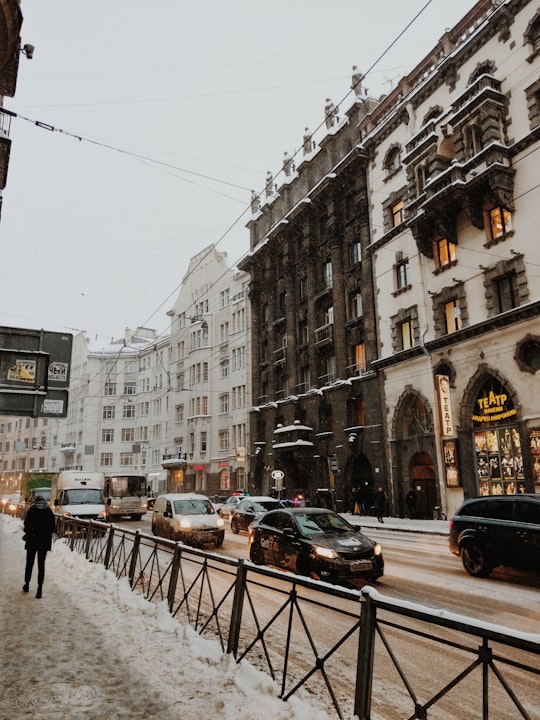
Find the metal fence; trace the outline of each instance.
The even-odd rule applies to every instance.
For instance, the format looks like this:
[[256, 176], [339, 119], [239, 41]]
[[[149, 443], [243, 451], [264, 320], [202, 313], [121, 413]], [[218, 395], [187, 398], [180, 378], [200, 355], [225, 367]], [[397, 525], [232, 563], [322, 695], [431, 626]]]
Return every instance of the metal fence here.
[[453, 720], [459, 717], [505, 720], [540, 719], [540, 701], [537, 690], [540, 671], [540, 636], [522, 634], [460, 615], [389, 599], [370, 586], [358, 592], [264, 567], [115, 526], [72, 518], [57, 517], [57, 533], [72, 550], [85, 555], [89, 561], [101, 563], [119, 578], [127, 578], [133, 591], [154, 602], [166, 602], [172, 616], [194, 628], [200, 634], [217, 639], [223, 651], [232, 654], [238, 663], [245, 659], [270, 674], [279, 687], [281, 697], [285, 700], [296, 694], [316, 696], [325, 709], [341, 718], [407, 718]]

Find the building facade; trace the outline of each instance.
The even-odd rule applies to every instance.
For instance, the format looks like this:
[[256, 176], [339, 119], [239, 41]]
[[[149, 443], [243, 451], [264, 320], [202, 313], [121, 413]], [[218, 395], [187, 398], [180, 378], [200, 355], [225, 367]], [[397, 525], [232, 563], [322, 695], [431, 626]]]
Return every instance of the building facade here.
[[251, 404], [248, 369], [250, 312], [247, 298], [248, 274], [228, 265], [226, 253], [210, 245], [191, 259], [176, 302], [169, 312], [171, 353], [170, 368], [172, 389], [170, 395], [170, 438], [173, 451], [163, 464], [167, 469], [170, 489], [174, 491], [195, 491], [211, 495], [229, 495], [234, 490], [246, 490], [252, 486], [249, 473], [247, 412]]
[[332, 495], [339, 507], [350, 507], [356, 490], [367, 490], [367, 503], [379, 483], [387, 491], [391, 513], [405, 514], [404, 498], [411, 487], [418, 495], [418, 511], [423, 518], [452, 513], [465, 496], [530, 491], [540, 488], [538, 376], [540, 342], [538, 248], [533, 239], [540, 206], [535, 171], [540, 127], [539, 12], [533, 3], [480, 1], [390, 94], [376, 102], [359, 93], [341, 122], [327, 122], [328, 133], [315, 149], [310, 141], [295, 172], [251, 208], [250, 254], [242, 266], [252, 274], [253, 342], [253, 406], [251, 420], [256, 482], [262, 491], [272, 486], [272, 470], [282, 470], [287, 489], [300, 488], [314, 500], [319, 490]]

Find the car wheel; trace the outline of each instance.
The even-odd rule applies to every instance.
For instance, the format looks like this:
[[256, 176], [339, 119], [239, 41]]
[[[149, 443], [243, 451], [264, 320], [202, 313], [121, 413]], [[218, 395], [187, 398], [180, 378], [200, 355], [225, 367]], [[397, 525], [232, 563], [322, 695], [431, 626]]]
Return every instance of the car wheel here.
[[237, 522], [233, 517], [230, 522], [231, 530], [234, 534], [239, 534], [239, 527]]
[[157, 535], [157, 531], [155, 526], [153, 522], [151, 527], [152, 533], [153, 535]]
[[222, 547], [224, 541], [224, 537], [222, 536], [218, 536], [216, 539], [215, 544], [216, 548], [218, 548]]
[[257, 542], [253, 542], [250, 548], [250, 561], [257, 565], [264, 565], [264, 558], [262, 550], [260, 546]]
[[468, 542], [463, 545], [461, 552], [462, 562], [466, 571], [471, 575], [475, 577], [486, 577], [491, 573], [491, 568], [489, 564], [484, 550], [477, 542]]

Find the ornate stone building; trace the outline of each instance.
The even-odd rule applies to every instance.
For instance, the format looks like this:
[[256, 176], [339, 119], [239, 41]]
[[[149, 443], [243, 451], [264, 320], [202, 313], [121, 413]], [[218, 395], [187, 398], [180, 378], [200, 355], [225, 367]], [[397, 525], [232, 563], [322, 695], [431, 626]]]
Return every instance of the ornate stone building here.
[[422, 517], [452, 513], [464, 496], [531, 491], [540, 488], [540, 414], [537, 370], [540, 366], [540, 294], [538, 245], [534, 240], [540, 212], [536, 154], [540, 132], [540, 12], [532, 2], [480, 0], [454, 29], [448, 30], [427, 57], [388, 95], [377, 102], [355, 94], [352, 106], [315, 149], [311, 143], [296, 171], [260, 204], [252, 202], [253, 216], [249, 224], [251, 253], [243, 265], [252, 274], [253, 336], [253, 406], [251, 423], [256, 484], [263, 492], [272, 486], [271, 469], [282, 469], [286, 487], [315, 498], [319, 487], [334, 492], [338, 507], [349, 507], [353, 488], [385, 487], [393, 514], [404, 514], [405, 493], [414, 487]]

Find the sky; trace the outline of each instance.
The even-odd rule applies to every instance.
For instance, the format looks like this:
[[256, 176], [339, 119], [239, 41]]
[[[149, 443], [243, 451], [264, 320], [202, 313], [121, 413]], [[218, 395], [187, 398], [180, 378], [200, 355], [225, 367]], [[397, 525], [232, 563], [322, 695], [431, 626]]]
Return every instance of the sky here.
[[16, 96], [4, 99], [4, 107], [18, 114], [11, 123], [12, 148], [0, 222], [0, 325], [74, 333], [83, 331], [102, 343], [123, 336], [125, 327], [147, 326], [166, 333], [170, 322], [166, 313], [173, 305], [191, 256], [215, 243], [234, 267], [249, 249], [250, 191], [262, 192], [268, 170], [280, 180], [284, 153], [295, 156], [308, 126], [316, 142], [325, 136], [324, 107], [327, 97], [344, 112], [352, 103], [351, 78], [353, 64], [366, 74], [364, 86], [374, 99], [386, 93], [430, 51], [447, 28], [454, 26], [474, 5], [473, 0], [412, 0], [382, 0], [376, 4], [345, 0], [332, 4], [318, 0], [276, 0], [266, 4], [245, 0], [153, 0], [95, 0], [90, 4], [71, 0], [22, 0], [22, 43], [35, 45], [33, 59], [21, 55]]

